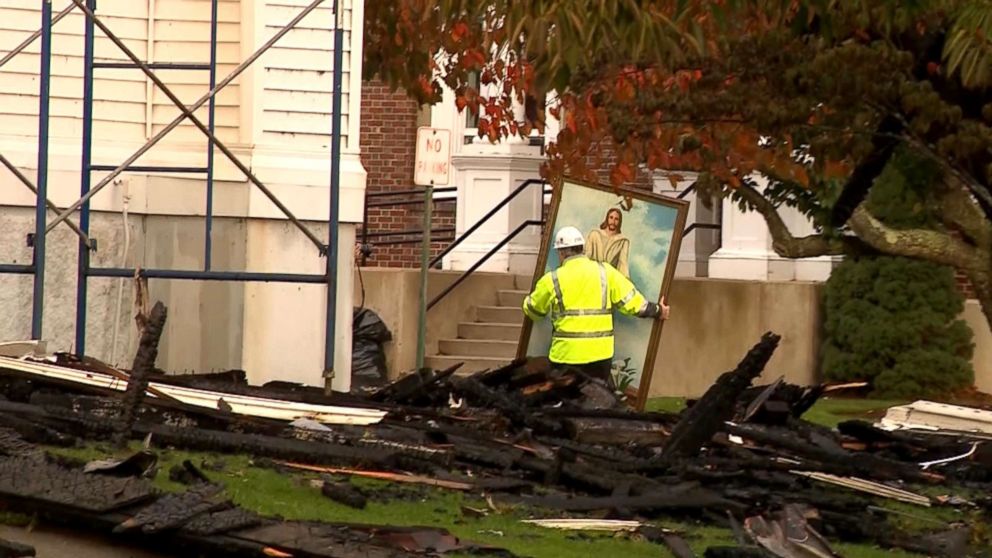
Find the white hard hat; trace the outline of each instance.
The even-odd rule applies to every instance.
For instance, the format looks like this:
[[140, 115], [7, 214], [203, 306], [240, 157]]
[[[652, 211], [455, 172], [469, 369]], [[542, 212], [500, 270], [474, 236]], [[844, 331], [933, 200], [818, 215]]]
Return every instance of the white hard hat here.
[[585, 242], [583, 235], [577, 228], [571, 226], [567, 226], [562, 228], [557, 232], [554, 243], [554, 248], [559, 249], [572, 247], [583, 246]]

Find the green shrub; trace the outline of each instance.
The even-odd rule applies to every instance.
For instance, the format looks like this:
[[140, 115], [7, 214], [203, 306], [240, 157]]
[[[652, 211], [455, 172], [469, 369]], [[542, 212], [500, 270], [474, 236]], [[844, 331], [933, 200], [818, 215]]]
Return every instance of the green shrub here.
[[971, 329], [959, 317], [965, 300], [957, 288], [952, 268], [927, 262], [890, 256], [873, 256], [847, 260], [834, 270], [826, 285], [824, 335], [822, 368], [828, 381], [870, 381], [877, 395], [887, 397], [931, 397], [972, 385], [975, 376], [970, 362], [974, 348]]

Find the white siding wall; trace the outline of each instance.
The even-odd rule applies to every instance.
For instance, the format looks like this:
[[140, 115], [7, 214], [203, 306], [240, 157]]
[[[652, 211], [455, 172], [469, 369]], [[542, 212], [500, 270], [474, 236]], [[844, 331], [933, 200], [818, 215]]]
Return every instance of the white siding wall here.
[[[216, 133], [300, 218], [326, 220], [330, 162], [333, 62], [333, 0], [325, 1], [217, 96]], [[208, 63], [211, 0], [99, 0], [96, 14], [140, 59], [152, 62]], [[94, 87], [93, 164], [117, 165], [180, 114], [179, 109], [138, 69], [96, 69]], [[77, 8], [53, 27], [49, 177], [51, 198], [62, 206], [77, 199], [82, 122], [83, 52], [84, 16]], [[37, 140], [40, 39], [0, 69], [0, 150], [34, 179]], [[360, 222], [365, 173], [358, 158], [360, 96], [348, 93], [360, 90], [362, 2], [342, 0], [341, 22], [344, 32], [341, 219], [348, 222]], [[308, 5], [310, 0], [219, 0], [218, 21], [218, 82]], [[131, 183], [132, 212], [190, 215], [203, 215], [203, 175], [125, 174], [123, 178]], [[215, 178], [218, 188], [217, 215], [277, 218], [283, 217], [218, 150], [215, 157]], [[141, 165], [206, 166], [207, 140], [193, 124], [184, 121], [136, 163]], [[0, 4], [0, 55], [7, 53], [40, 27], [41, 0], [3, 0]], [[183, 103], [192, 104], [208, 91], [209, 72], [195, 70], [155, 70]], [[95, 58], [99, 61], [127, 62], [126, 56], [97, 28]], [[0, 204], [31, 205], [30, 194], [17, 188], [0, 189]], [[93, 198], [94, 209], [119, 210], [121, 197], [108, 189]], [[70, 0], [53, 0], [53, 15], [70, 5]], [[209, 115], [206, 104], [195, 113], [206, 124]], [[13, 178], [1, 171], [0, 186]]]
[[[325, 239], [329, 194], [333, 58], [333, 0], [325, 2], [218, 95], [217, 136], [300, 218]], [[265, 341], [234, 348], [241, 358], [225, 366], [243, 366], [255, 373], [321, 384], [323, 302], [313, 299], [326, 286], [302, 290], [293, 285], [231, 284], [223, 292], [229, 294], [232, 316], [244, 315], [243, 323], [225, 323], [236, 338]], [[215, 269], [225, 268], [225, 260], [252, 271], [311, 272], [324, 269], [324, 260], [304, 236], [287, 225], [281, 212], [218, 151], [215, 158], [214, 215], [245, 219], [243, 229], [214, 232]], [[336, 323], [335, 385], [347, 387], [350, 365], [351, 295], [353, 224], [361, 221], [366, 174], [358, 156], [360, 95], [348, 95], [361, 89], [362, 0], [343, 0], [340, 21], [345, 30], [340, 216], [339, 302]], [[156, 62], [209, 62], [210, 0], [99, 0], [97, 14], [141, 59]], [[120, 164], [181, 112], [137, 69], [99, 69], [95, 81], [93, 163]], [[84, 16], [76, 11], [55, 25], [53, 39], [49, 173], [49, 198], [65, 207], [79, 198]], [[91, 200], [95, 212], [119, 212], [126, 197], [135, 224], [148, 216], [163, 216], [166, 225], [185, 232], [202, 231], [202, 220], [187, 217], [204, 215], [204, 176], [127, 172]], [[40, 40], [0, 69], [0, 151], [34, 181], [36, 176]], [[310, 0], [219, 0], [217, 81], [221, 80], [307, 6]], [[137, 161], [139, 165], [205, 166], [207, 140], [192, 124], [184, 123]], [[42, 0], [0, 0], [0, 56], [5, 55], [40, 27]], [[0, 168], [0, 221], [16, 212], [23, 219], [9, 225], [13, 239], [32, 231], [34, 197], [6, 169]], [[157, 70], [157, 74], [184, 103], [191, 104], [208, 91], [207, 71]], [[57, 309], [61, 318], [46, 319], [44, 336], [62, 350], [72, 342], [71, 316], [74, 305], [68, 298], [64, 303], [47, 302], [46, 314]], [[48, 275], [70, 298], [74, 295], [75, 243], [68, 240], [69, 257], [50, 252], [48, 268], [67, 271]], [[127, 254], [111, 232], [118, 218], [115, 213], [96, 214], [112, 226], [92, 233], [100, 244], [99, 256], [116, 265]], [[148, 249], [155, 255], [169, 245], [181, 244], [184, 259], [166, 267], [200, 268], [202, 249], [166, 232], [162, 243]], [[187, 309], [176, 321], [193, 325], [198, 319], [184, 303], [182, 282], [161, 281], [173, 292], [164, 301]], [[128, 60], [98, 29], [95, 56], [98, 61]], [[205, 368], [210, 362], [178, 353], [164, 356], [166, 368]], [[293, 346], [299, 361], [288, 362], [279, 334], [301, 339], [297, 327], [313, 334]], [[308, 316], [291, 311], [276, 321], [256, 318], [271, 308], [308, 308]], [[0, 243], [0, 249], [18, 249], [0, 260], [21, 262], [31, 255], [18, 243]], [[90, 344], [96, 348], [103, 325], [90, 322]], [[53, 14], [62, 10], [71, 0], [53, 0]], [[109, 303], [91, 287], [91, 304]], [[213, 334], [204, 330], [203, 343], [214, 343]], [[6, 304], [0, 304], [3, 315], [14, 315]], [[196, 114], [206, 124], [207, 107]]]
[[[211, 2], [207, 0], [155, 0], [152, 22], [153, 48], [147, 59], [159, 62], [208, 63], [210, 58], [210, 28]], [[221, 80], [240, 63], [242, 55], [240, 47], [240, 2], [236, 0], [221, 0], [218, 5], [217, 81]], [[218, 138], [226, 144], [236, 143], [239, 139], [238, 127], [240, 99], [239, 86], [236, 81], [218, 93], [216, 104], [216, 131]], [[209, 90], [209, 72], [193, 70], [161, 70], [156, 73], [185, 104], [192, 104]], [[152, 134], [157, 133], [179, 115], [179, 110], [160, 89], [152, 85]], [[205, 136], [191, 123], [185, 122], [168, 136], [171, 141], [184, 141], [205, 146]], [[207, 104], [195, 114], [205, 125], [208, 121]]]
[[[264, 70], [262, 81], [262, 125], [260, 143], [279, 145], [288, 142], [306, 148], [325, 150], [329, 148], [331, 136], [332, 89], [333, 79], [333, 33], [334, 19], [332, 3], [328, 1], [308, 15], [293, 31], [283, 39], [263, 58]], [[342, 149], [348, 149], [349, 105], [348, 83], [351, 77], [350, 63], [352, 15], [351, 2], [342, 0], [344, 37], [343, 80], [345, 88], [342, 100]], [[310, 3], [306, 0], [266, 0], [263, 17], [266, 36], [270, 36], [299, 13], [301, 9]]]
[[[154, 0], [151, 19], [148, 0], [99, 0], [97, 15], [141, 60], [161, 62], [209, 62], [210, 0]], [[138, 69], [96, 69], [94, 86], [94, 137], [101, 139], [142, 142], [178, 116], [178, 109]], [[78, 138], [81, 133], [84, 17], [76, 10], [53, 27], [51, 134], [53, 138]], [[0, 82], [0, 115], [4, 123], [4, 134], [35, 135], [37, 128], [37, 100], [40, 44], [39, 39], [2, 68], [3, 78]], [[6, 0], [0, 8], [0, 53], [6, 53], [41, 26], [39, 0]], [[218, 80], [229, 72], [240, 62], [239, 0], [221, 0], [219, 4], [218, 47]], [[192, 103], [208, 90], [208, 71], [160, 71], [156, 73], [183, 102]], [[220, 93], [217, 104], [217, 136], [228, 143], [238, 141], [239, 84], [234, 83]], [[95, 38], [95, 60], [100, 61], [126, 62], [127, 56], [97, 28]], [[163, 141], [167, 144], [195, 143], [205, 145], [203, 135], [189, 123], [184, 123]], [[52, 10], [56, 13], [70, 2], [55, 2]], [[208, 111], [205, 107], [196, 114], [206, 123]]]
[[[78, 138], [81, 132], [82, 92], [83, 16], [78, 12], [74, 12], [53, 27], [50, 134], [54, 138]], [[99, 135], [122, 139], [142, 139], [144, 135], [144, 78], [133, 71], [115, 71], [100, 76], [94, 85], [94, 132]], [[0, 116], [3, 120], [2, 134], [37, 135], [38, 77], [40, 67], [40, 38], [0, 69]], [[101, 0], [101, 11], [106, 17], [105, 21], [125, 43], [128, 47], [143, 55], [147, 45], [146, 21], [147, 13], [144, 3], [125, 0]], [[0, 53], [5, 54], [40, 27], [40, 2], [36, 0], [5, 0], [0, 7]], [[98, 35], [95, 44], [95, 55], [101, 60], [123, 61], [125, 56], [107, 39]], [[53, 4], [53, 12], [57, 13], [70, 2], [66, 0]]]

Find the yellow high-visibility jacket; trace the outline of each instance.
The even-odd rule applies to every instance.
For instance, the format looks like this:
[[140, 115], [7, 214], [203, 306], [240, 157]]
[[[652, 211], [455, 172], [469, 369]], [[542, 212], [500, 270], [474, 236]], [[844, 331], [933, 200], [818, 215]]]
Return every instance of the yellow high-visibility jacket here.
[[537, 283], [534, 290], [524, 299], [523, 312], [535, 322], [551, 313], [553, 329], [549, 358], [552, 362], [567, 364], [584, 364], [612, 358], [614, 353], [613, 309], [627, 315], [637, 315], [648, 303], [630, 281], [609, 264], [594, 261], [579, 255], [565, 259], [558, 269], [544, 275]]

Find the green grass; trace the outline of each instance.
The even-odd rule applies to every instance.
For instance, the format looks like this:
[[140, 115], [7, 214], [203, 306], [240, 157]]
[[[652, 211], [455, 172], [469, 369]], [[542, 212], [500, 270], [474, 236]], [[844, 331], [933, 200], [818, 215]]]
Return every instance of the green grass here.
[[[223, 484], [233, 502], [264, 515], [293, 519], [390, 525], [419, 525], [445, 528], [462, 539], [505, 548], [519, 555], [537, 558], [620, 556], [624, 558], [655, 558], [673, 556], [666, 548], [644, 540], [635, 535], [561, 531], [524, 524], [520, 520], [538, 517], [561, 517], [557, 512], [513, 507], [490, 509], [489, 504], [475, 496], [454, 491], [354, 478], [349, 480], [371, 496], [365, 509], [357, 510], [327, 499], [313, 482], [321, 478], [319, 474], [299, 472], [288, 473], [260, 466], [245, 456], [218, 455], [172, 450], [159, 450], [160, 462], [154, 482], [162, 491], [182, 490], [184, 486], [168, 480], [170, 468], [186, 459], [198, 466], [205, 460], [226, 463], [222, 471], [202, 470], [210, 479]], [[892, 524], [912, 532], [925, 532], [952, 521], [964, 521], [973, 524], [977, 519], [948, 508], [926, 508], [879, 499], [874, 504], [905, 514], [891, 516]], [[846, 399], [823, 399], [807, 414], [806, 419], [830, 426], [852, 418], [873, 419], [883, 409], [901, 402]], [[655, 525], [679, 532], [700, 557], [709, 545], [735, 544], [730, 531], [705, 524], [688, 523], [676, 517], [662, 518]], [[919, 555], [855, 544], [833, 543], [835, 550], [847, 558], [912, 558]], [[92, 446], [78, 449], [52, 448], [51, 452], [81, 460], [106, 457], [110, 451], [106, 447]], [[648, 401], [647, 410], [677, 412], [684, 408], [685, 400], [678, 398], [657, 398]], [[462, 512], [464, 507], [486, 510], [484, 518]], [[135, 443], [128, 450], [136, 450], [141, 446]]]
[[835, 398], [823, 397], [802, 417], [806, 420], [827, 426], [834, 427], [839, 423], [848, 420], [858, 419], [869, 421], [873, 421], [883, 416], [887, 408], [908, 403], [908, 401], [867, 399]]

